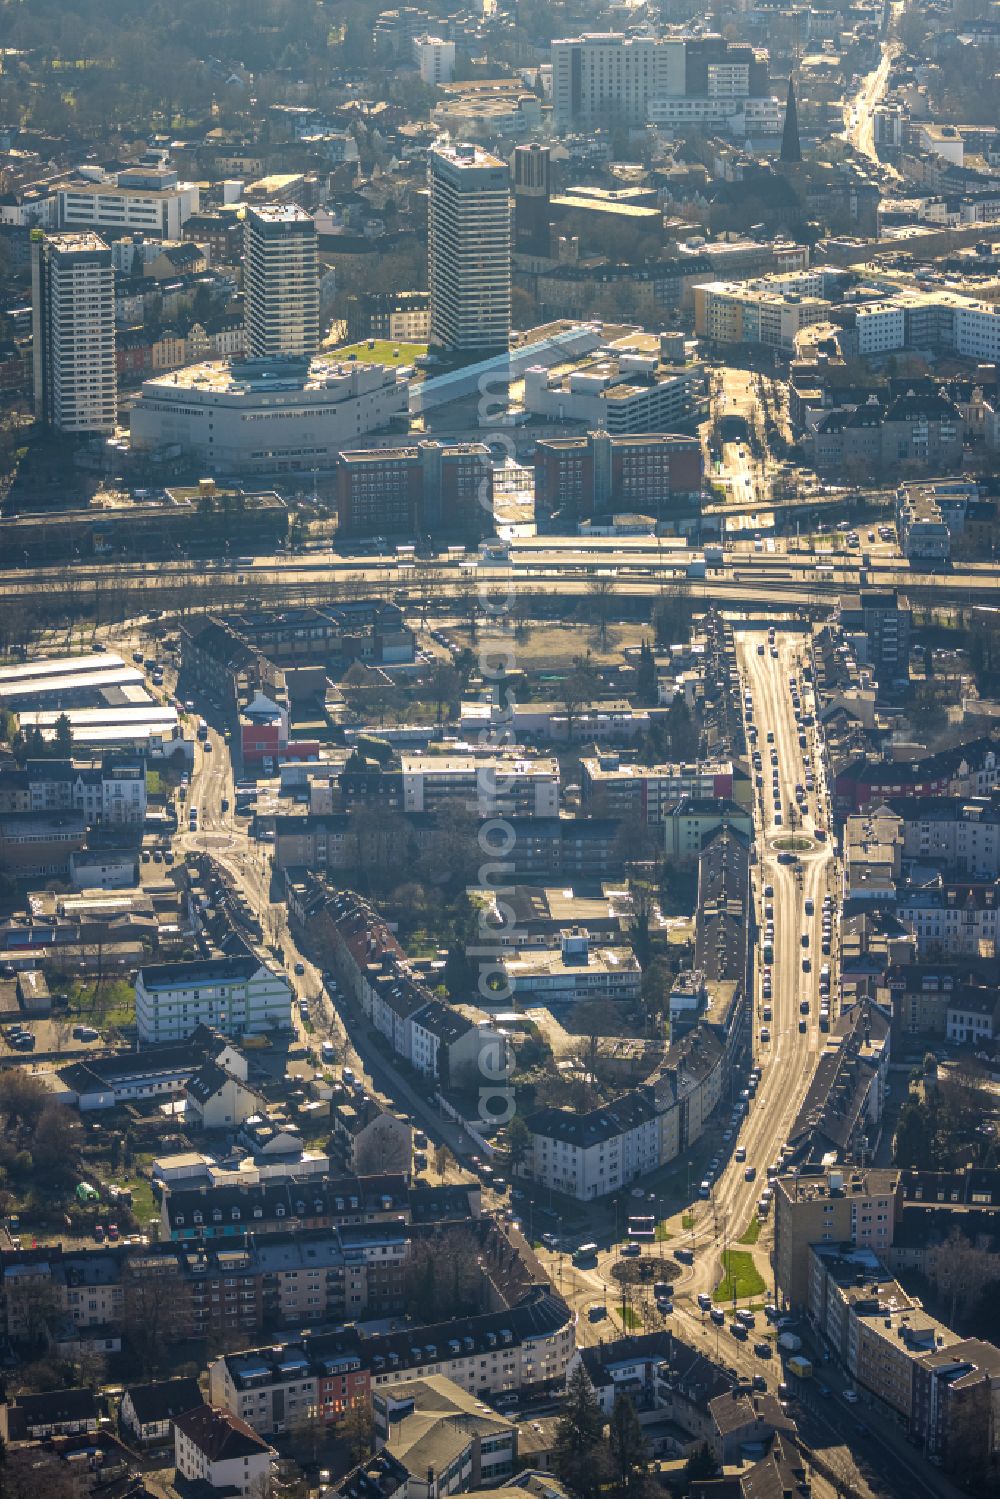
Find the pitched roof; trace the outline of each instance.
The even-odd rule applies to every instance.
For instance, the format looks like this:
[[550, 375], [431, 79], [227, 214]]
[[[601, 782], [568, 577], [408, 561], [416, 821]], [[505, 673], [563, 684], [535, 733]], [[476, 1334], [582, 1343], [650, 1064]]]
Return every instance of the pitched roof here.
[[251, 1427], [227, 1410], [204, 1405], [177, 1416], [175, 1425], [205, 1456], [209, 1462], [214, 1463], [270, 1453], [272, 1449]]
[[136, 1418], [141, 1426], [168, 1420], [195, 1409], [204, 1403], [202, 1393], [195, 1377], [180, 1377], [129, 1387], [126, 1391]]

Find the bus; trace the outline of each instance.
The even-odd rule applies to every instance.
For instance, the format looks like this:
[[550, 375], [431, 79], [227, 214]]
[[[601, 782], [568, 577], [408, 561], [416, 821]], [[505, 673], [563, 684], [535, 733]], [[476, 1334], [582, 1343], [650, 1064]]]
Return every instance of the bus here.
[[572, 1263], [576, 1266], [583, 1266], [597, 1261], [598, 1245], [592, 1241], [579, 1246], [572, 1254]]
[[200, 718], [198, 723], [197, 732], [197, 738], [201, 741], [206, 741], [208, 737], [208, 726], [207, 722], [204, 718]]
[[629, 1216], [627, 1232], [629, 1240], [641, 1242], [653, 1242], [655, 1238], [656, 1218], [651, 1215]]

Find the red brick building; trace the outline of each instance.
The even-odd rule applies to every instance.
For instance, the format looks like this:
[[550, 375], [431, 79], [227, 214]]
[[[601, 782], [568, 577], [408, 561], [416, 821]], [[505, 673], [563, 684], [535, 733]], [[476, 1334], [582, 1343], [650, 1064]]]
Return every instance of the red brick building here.
[[536, 505], [541, 513], [561, 512], [578, 519], [621, 513], [638, 513], [651, 516], [663, 526], [681, 530], [697, 518], [703, 479], [701, 446], [697, 438], [665, 433], [612, 436], [600, 431], [584, 435], [541, 439], [536, 443], [535, 464]]
[[348, 451], [340, 455], [337, 476], [337, 497], [340, 533], [346, 536], [414, 535], [424, 532], [475, 541], [492, 531], [492, 457], [486, 444], [444, 444], [429, 439], [412, 446]]

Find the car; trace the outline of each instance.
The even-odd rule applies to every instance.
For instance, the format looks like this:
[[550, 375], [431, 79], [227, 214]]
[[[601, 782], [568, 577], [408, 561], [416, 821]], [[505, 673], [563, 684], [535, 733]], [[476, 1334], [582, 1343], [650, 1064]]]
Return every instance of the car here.
[[764, 889], [764, 894], [765, 898], [773, 898], [774, 894], [774, 888], [772, 884], [765, 884]]
[[622, 1257], [638, 1257], [641, 1253], [641, 1247], [638, 1243], [630, 1242], [622, 1245], [620, 1253]]
[[141, 859], [142, 863], [149, 864], [151, 857], [150, 851], [143, 849], [141, 855]]
[[230, 802], [228, 798], [223, 797], [221, 800], [221, 812], [225, 813], [229, 810]]
[[310, 1014], [308, 1001], [304, 999], [299, 1001], [299, 1010], [300, 1014], [303, 1019], [308, 1019]]
[[164, 861], [168, 866], [173, 864], [175, 861], [175, 857], [173, 851], [167, 850], [164, 854]]
[[808, 997], [806, 997], [800, 1000], [800, 1013], [807, 1016], [810, 1012], [810, 1001]]
[[711, 1296], [705, 1292], [699, 1292], [697, 1298], [698, 1306], [703, 1311], [711, 1311], [712, 1305]]
[[800, 1018], [798, 1022], [798, 1031], [801, 1035], [807, 1033], [808, 1027], [808, 1023], [804, 1018]]
[[654, 1294], [657, 1298], [666, 1299], [670, 1298], [673, 1294], [674, 1288], [672, 1284], [664, 1281], [658, 1281], [654, 1283]]
[[94, 1239], [99, 1243], [103, 1243], [105, 1239], [105, 1230], [103, 1225], [99, 1223], [94, 1225], [93, 1234]]
[[746, 1146], [740, 1145], [736, 1147], [735, 1156], [736, 1163], [743, 1163], [746, 1159]]
[[767, 1390], [767, 1382], [765, 1376], [759, 1373], [753, 1375], [752, 1382], [752, 1386], [755, 1391], [764, 1392]]
[[154, 863], [162, 863], [163, 856], [161, 850], [157, 848], [153, 852], [152, 857]]
[[820, 1397], [824, 1399], [829, 1399], [833, 1393], [831, 1389], [826, 1383], [818, 1383], [815, 1387]]
[[826, 841], [827, 837], [827, 830], [823, 827], [816, 827], [814, 830], [814, 836], [819, 841]]
[[712, 1322], [717, 1325], [723, 1325], [725, 1321], [725, 1314], [722, 1308], [713, 1306], [710, 1311], [710, 1317]]
[[592, 1302], [588, 1308], [588, 1317], [590, 1321], [595, 1321], [604, 1319], [607, 1315], [607, 1308], [602, 1302]]
[[109, 1242], [117, 1242], [120, 1236], [118, 1227], [116, 1223], [112, 1223], [108, 1225], [107, 1236]]
[[731, 1335], [738, 1340], [745, 1342], [748, 1338], [747, 1328], [742, 1323], [734, 1321], [730, 1323], [729, 1330]]
[[305, 972], [305, 967], [303, 962], [297, 961], [294, 966], [294, 972], [296, 976], [304, 976]]
[[848, 1388], [842, 1391], [842, 1398], [849, 1404], [858, 1404], [859, 1398], [857, 1391], [852, 1388]]
[[808, 956], [804, 956], [802, 960], [802, 973], [808, 973], [811, 971], [811, 960]]
[[746, 1167], [744, 1174], [744, 1180], [747, 1182], [753, 1182], [756, 1177], [756, 1168], [751, 1165]]
[[668, 1299], [657, 1298], [656, 1303], [657, 1309], [661, 1315], [666, 1316], [671, 1315], [674, 1309], [672, 1301]]
[[213, 751], [213, 747], [210, 740], [206, 740], [203, 747], [205, 753], [209, 753]]
[[198, 816], [198, 808], [196, 804], [190, 804], [188, 810], [189, 817], [192, 821], [196, 821]]
[[761, 1028], [760, 1037], [761, 1042], [765, 1044], [769, 1043], [770, 1039], [770, 1031], [766, 1026]]
[[763, 1359], [768, 1359], [772, 1357], [772, 1349], [770, 1343], [762, 1340], [753, 1344], [753, 1350], [756, 1357]]
[[783, 1381], [778, 1384], [778, 1394], [780, 1399], [787, 1400], [793, 1398], [791, 1387]]

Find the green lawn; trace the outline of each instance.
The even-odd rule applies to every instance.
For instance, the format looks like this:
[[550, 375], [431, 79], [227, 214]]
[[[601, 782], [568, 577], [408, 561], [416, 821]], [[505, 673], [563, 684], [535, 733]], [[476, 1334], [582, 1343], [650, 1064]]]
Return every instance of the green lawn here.
[[756, 1244], [759, 1238], [762, 1226], [762, 1220], [754, 1214], [743, 1233], [736, 1242], [746, 1245], [752, 1245]]
[[728, 1250], [722, 1256], [724, 1275], [713, 1293], [713, 1300], [717, 1303], [721, 1303], [756, 1295], [763, 1293], [766, 1289], [766, 1284], [758, 1272], [752, 1255], [746, 1251]]
[[665, 1222], [661, 1221], [656, 1224], [655, 1233], [655, 1240], [659, 1242], [664, 1242], [672, 1239], [672, 1234], [668, 1230]]
[[359, 362], [364, 362], [403, 366], [411, 363], [418, 357], [425, 355], [427, 351], [427, 344], [411, 343], [377, 339], [373, 341], [374, 347], [369, 348], [369, 341], [365, 340], [324, 352], [337, 359], [347, 359], [353, 354]]
[[682, 1229], [689, 1231], [694, 1228], [694, 1215], [690, 1213], [684, 1213], [681, 1220]]
[[642, 1319], [640, 1314], [633, 1308], [629, 1306], [617, 1308], [624, 1327], [628, 1330], [635, 1330], [642, 1327]]
[[83, 983], [74, 979], [68, 990], [68, 1011], [73, 1016], [78, 1016], [97, 1025], [130, 1026], [135, 1024], [135, 988], [124, 979], [109, 980], [105, 979], [99, 988], [96, 983]]

